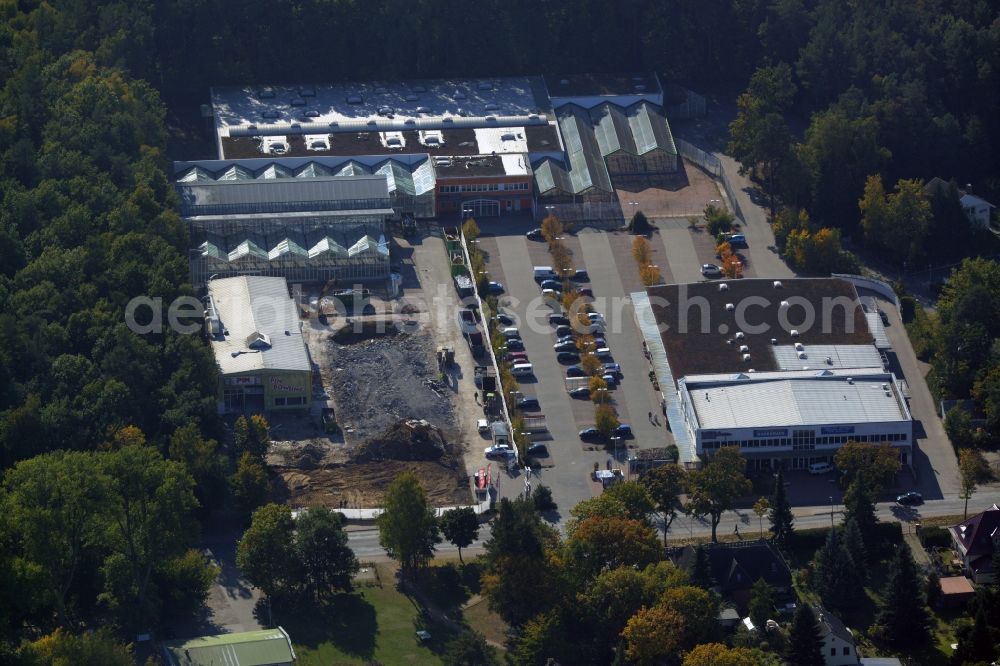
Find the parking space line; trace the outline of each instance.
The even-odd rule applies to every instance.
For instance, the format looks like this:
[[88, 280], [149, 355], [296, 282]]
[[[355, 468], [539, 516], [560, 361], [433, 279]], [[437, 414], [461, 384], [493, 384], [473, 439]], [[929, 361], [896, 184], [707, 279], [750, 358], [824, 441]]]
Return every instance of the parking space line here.
[[[618, 403], [626, 406], [635, 437], [632, 443], [644, 448], [659, 447], [667, 445], [669, 436], [665, 425], [658, 427], [649, 421], [648, 412], [658, 415], [663, 423], [663, 418], [648, 379], [649, 364], [642, 353], [642, 339], [634, 320], [631, 302], [611, 313], [604, 313], [608, 319], [606, 337], [615, 361], [620, 365], [625, 378], [615, 392]], [[625, 294], [617, 263], [606, 233], [580, 234], [581, 249], [596, 296], [611, 299], [625, 298]], [[620, 260], [629, 264], [624, 270], [636, 270], [631, 257], [621, 257]], [[642, 419], [642, 411], [647, 411], [647, 419]]]

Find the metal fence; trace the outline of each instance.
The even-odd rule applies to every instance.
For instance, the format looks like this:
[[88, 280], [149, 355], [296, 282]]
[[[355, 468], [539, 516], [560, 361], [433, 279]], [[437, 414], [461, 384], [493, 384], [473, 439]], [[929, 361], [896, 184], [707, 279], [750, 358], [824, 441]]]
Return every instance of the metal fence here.
[[681, 156], [698, 166], [714, 177], [720, 180], [732, 211], [741, 223], [745, 220], [736, 197], [736, 191], [723, 168], [721, 160], [713, 154], [705, 151], [682, 139], [675, 138], [675, 144]]
[[586, 227], [604, 230], [618, 229], [624, 225], [625, 221], [620, 202], [616, 201], [606, 202], [584, 201], [586, 202], [570, 203], [543, 204], [536, 207], [535, 214], [535, 220], [542, 220], [550, 214], [554, 215], [565, 224], [571, 224], [575, 231]]
[[707, 109], [706, 98], [699, 94], [676, 84], [666, 84], [665, 89], [665, 99], [677, 99], [683, 97], [683, 102], [665, 103], [664, 108], [665, 113], [670, 120], [679, 120], [705, 117]]

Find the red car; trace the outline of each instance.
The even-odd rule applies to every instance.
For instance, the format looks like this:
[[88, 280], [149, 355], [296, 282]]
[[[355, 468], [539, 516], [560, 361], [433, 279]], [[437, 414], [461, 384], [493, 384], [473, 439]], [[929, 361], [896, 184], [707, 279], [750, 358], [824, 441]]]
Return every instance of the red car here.
[[509, 362], [528, 362], [528, 357], [526, 352], [508, 352], [506, 356]]

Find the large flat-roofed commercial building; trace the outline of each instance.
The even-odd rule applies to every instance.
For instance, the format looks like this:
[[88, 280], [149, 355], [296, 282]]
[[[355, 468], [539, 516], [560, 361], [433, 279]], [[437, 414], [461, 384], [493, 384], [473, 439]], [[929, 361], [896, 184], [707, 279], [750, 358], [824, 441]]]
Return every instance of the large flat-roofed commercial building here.
[[[471, 79], [450, 79], [284, 86], [233, 86], [212, 88], [212, 105], [219, 162], [202, 166], [213, 174], [225, 170], [233, 160], [255, 171], [268, 166], [256, 160], [311, 160], [352, 158], [370, 173], [385, 172], [393, 192], [393, 161], [409, 164], [426, 160], [430, 166], [422, 187], [402, 189], [401, 196], [393, 195], [392, 206], [397, 216], [428, 217], [453, 214], [469, 217], [490, 217], [530, 210], [539, 218], [551, 212], [572, 222], [620, 222], [623, 216], [614, 186], [658, 186], [662, 176], [677, 172], [677, 152], [662, 108], [663, 92], [655, 73], [628, 75], [575, 75], [545, 80], [537, 76]], [[550, 98], [553, 85], [560, 91]]]
[[217, 146], [221, 159], [251, 159], [263, 157], [353, 157], [367, 165], [404, 158], [432, 161], [427, 182], [438, 203], [432, 207], [418, 206], [408, 210], [394, 201], [397, 215], [423, 217], [452, 213], [481, 217], [533, 209], [531, 160], [562, 155], [562, 145], [542, 77], [509, 77], [482, 79], [451, 79], [331, 84], [308, 86], [219, 87], [212, 90]]
[[242, 276], [210, 280], [206, 300], [206, 331], [219, 373], [218, 402], [219, 413], [254, 413], [275, 410], [308, 409], [312, 385], [312, 367], [303, 337], [298, 309], [289, 294], [286, 279], [279, 277]]
[[693, 465], [722, 446], [738, 446], [752, 469], [786, 468], [803, 470], [813, 463], [830, 462], [837, 449], [848, 441], [887, 442], [898, 448], [902, 464], [912, 464], [912, 418], [900, 382], [889, 371], [853, 285], [844, 279], [784, 279], [780, 280], [750, 279], [657, 286], [632, 295], [638, 322], [659, 383], [669, 421], [683, 462]]
[[845, 369], [687, 376], [679, 381], [678, 391], [687, 428], [693, 437], [697, 455], [710, 454], [723, 446], [737, 446], [749, 460], [751, 469], [771, 469], [786, 463], [792, 469], [802, 469], [815, 462], [830, 462], [837, 449], [848, 441], [879, 443], [888, 442], [900, 448], [900, 459], [903, 464], [911, 464], [912, 417], [893, 376], [876, 368]]

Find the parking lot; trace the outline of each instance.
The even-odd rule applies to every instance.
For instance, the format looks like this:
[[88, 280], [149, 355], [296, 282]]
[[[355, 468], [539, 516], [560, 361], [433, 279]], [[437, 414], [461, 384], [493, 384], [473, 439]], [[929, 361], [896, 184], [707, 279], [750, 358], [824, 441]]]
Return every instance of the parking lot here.
[[[594, 424], [594, 404], [588, 399], [575, 399], [569, 396], [565, 383], [566, 367], [558, 362], [553, 347], [556, 337], [547, 315], [553, 311], [542, 301], [540, 288], [533, 275], [533, 266], [548, 266], [552, 262], [545, 243], [526, 240], [522, 228], [512, 228], [501, 221], [479, 223], [483, 233], [478, 242], [486, 257], [490, 279], [501, 282], [506, 288], [500, 307], [514, 315], [528, 357], [534, 368], [534, 376], [522, 382], [522, 392], [537, 397], [548, 424], [548, 457], [544, 458], [538, 481], [551, 487], [557, 504], [565, 509], [592, 496], [596, 489], [590, 478], [595, 462], [603, 469], [616, 454], [614, 449], [599, 443], [585, 443], [580, 440], [579, 431]], [[628, 235], [586, 231], [577, 235], [567, 235], [561, 240], [573, 253], [574, 267], [588, 271], [589, 279], [578, 284], [593, 289], [595, 310], [603, 314], [606, 322], [605, 337], [614, 361], [621, 366], [622, 381], [611, 393], [621, 422], [631, 426], [635, 439], [621, 440], [616, 453], [622, 463], [627, 455], [627, 449], [661, 447], [672, 442], [648, 375], [649, 367], [627, 295], [629, 291], [639, 287], [637, 270], [629, 252], [622, 253], [612, 248], [612, 240], [631, 239]], [[650, 412], [660, 422], [657, 426], [649, 417]]]

